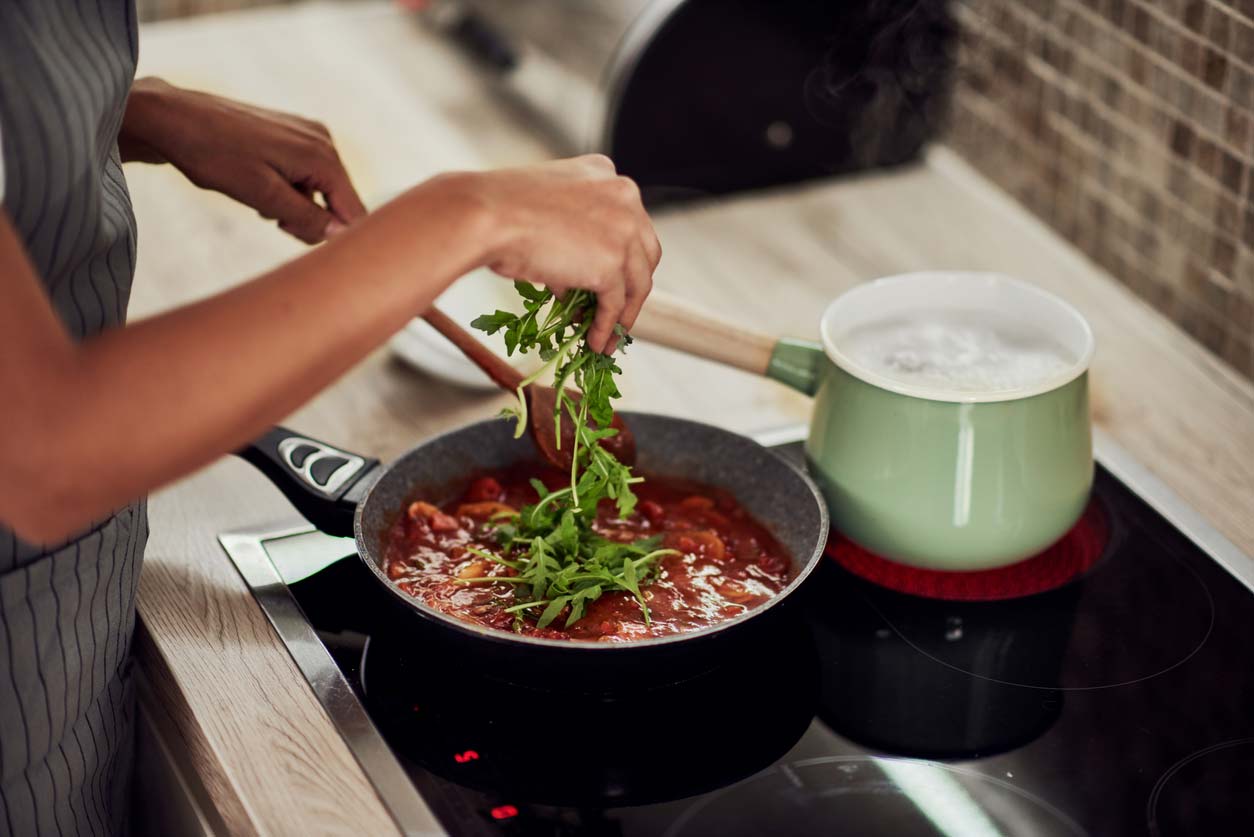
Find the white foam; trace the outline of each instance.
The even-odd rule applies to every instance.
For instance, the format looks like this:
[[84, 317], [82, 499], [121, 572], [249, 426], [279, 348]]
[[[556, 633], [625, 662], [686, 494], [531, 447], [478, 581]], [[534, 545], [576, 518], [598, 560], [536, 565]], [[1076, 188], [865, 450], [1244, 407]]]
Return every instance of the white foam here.
[[918, 313], [855, 326], [835, 341], [843, 353], [858, 366], [903, 385], [969, 393], [991, 393], [1030, 389], [1058, 376], [1074, 364], [1077, 359], [1047, 333], [1030, 326], [998, 329], [974, 312]]

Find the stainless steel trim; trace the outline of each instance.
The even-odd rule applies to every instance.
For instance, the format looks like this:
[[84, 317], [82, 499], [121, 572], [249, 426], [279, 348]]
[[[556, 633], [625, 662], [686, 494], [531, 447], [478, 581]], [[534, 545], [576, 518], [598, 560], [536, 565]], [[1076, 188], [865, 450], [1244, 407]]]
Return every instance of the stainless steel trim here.
[[805, 441], [808, 435], [808, 425], [804, 424], [782, 426], [751, 433], [750, 437], [765, 447], [773, 447]]
[[1095, 456], [1103, 466], [1235, 578], [1254, 593], [1254, 560], [1215, 528], [1198, 512], [1181, 498], [1165, 483], [1137, 460], [1102, 430], [1095, 428]]
[[[1254, 560], [1217, 530], [1168, 486], [1139, 462], [1100, 428], [1094, 428], [1094, 450], [1096, 460], [1113, 475], [1182, 533], [1219, 565], [1254, 593]], [[774, 446], [806, 440], [808, 425], [800, 424], [772, 428], [750, 435], [763, 446]]]
[[375, 788], [385, 806], [404, 834], [440, 837], [446, 834], [368, 716], [346, 679], [320, 641], [265, 551], [264, 541], [308, 533], [316, 530], [303, 520], [294, 520], [263, 528], [228, 532], [219, 536], [219, 541], [235, 565], [339, 732]]

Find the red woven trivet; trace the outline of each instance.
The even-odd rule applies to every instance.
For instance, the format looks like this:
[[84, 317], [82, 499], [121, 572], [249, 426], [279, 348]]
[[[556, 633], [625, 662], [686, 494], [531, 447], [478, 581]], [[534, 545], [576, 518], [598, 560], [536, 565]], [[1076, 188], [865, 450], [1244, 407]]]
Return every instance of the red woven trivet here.
[[988, 570], [969, 572], [939, 571], [908, 566], [882, 558], [859, 546], [833, 530], [827, 545], [827, 554], [847, 570], [872, 583], [898, 592], [928, 598], [955, 601], [990, 601], [1023, 597], [1057, 588], [1089, 569], [1102, 557], [1109, 539], [1109, 527], [1105, 512], [1094, 498], [1074, 527], [1056, 543], [1037, 555], [1008, 566]]

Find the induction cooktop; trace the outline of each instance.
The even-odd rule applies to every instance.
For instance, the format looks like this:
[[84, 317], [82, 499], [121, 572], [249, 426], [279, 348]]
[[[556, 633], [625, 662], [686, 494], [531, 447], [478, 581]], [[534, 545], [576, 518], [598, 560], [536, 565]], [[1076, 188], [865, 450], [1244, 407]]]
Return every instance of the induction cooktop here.
[[[1250, 834], [1254, 815], [1254, 564], [1108, 440], [1100, 437], [1092, 514], [1101, 518], [1100, 554], [1089, 556], [1066, 583], [1010, 598], [926, 597], [889, 589], [847, 569], [835, 549], [779, 615], [739, 639], [736, 656], [657, 683], [639, 679], [587, 693], [564, 681], [515, 685], [449, 646], [380, 588], [345, 539], [324, 536], [302, 521], [220, 536], [221, 541], [404, 833], [470, 835], [926, 835], [974, 837]], [[798, 432], [763, 435], [785, 457], [801, 458]]]

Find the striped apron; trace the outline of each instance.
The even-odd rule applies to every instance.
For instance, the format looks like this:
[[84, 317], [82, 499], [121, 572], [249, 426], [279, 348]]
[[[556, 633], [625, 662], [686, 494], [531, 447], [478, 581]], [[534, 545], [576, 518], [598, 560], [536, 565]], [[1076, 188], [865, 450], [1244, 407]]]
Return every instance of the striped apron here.
[[[138, 501], [62, 545], [34, 547], [0, 527], [0, 834], [121, 834], [125, 830], [131, 768], [134, 702], [128, 671], [140, 561], [147, 534], [146, 507]], [[3, 154], [3, 207], [25, 245], [56, 311], [71, 334], [79, 340], [124, 323], [134, 266], [135, 226], [117, 147], [118, 129], [135, 68], [137, 28], [132, 0], [1, 0], [0, 5], [0, 144]], [[22, 410], [21, 394], [7, 393], [1, 409]]]

